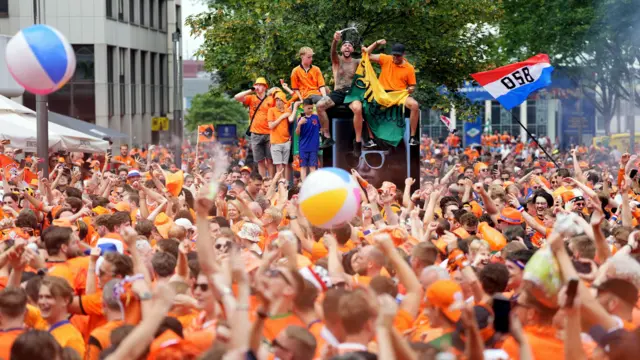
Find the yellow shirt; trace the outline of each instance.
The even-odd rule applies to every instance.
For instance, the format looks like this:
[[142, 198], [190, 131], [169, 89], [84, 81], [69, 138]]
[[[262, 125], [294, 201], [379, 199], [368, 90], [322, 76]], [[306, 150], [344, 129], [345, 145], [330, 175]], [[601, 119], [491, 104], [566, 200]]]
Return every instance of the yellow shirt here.
[[63, 320], [52, 325], [49, 329], [49, 331], [51, 334], [62, 347], [69, 347], [75, 350], [79, 354], [82, 359], [85, 355], [85, 343], [82, 335], [79, 330], [74, 327], [68, 320]]

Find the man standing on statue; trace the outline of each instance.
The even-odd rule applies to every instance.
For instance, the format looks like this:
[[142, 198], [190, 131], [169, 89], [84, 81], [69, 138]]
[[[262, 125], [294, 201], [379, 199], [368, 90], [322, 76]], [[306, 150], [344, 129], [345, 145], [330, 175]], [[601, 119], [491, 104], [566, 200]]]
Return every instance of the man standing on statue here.
[[[392, 46], [391, 55], [381, 54], [371, 54], [377, 46], [386, 44], [386, 40], [379, 40], [372, 44], [367, 49], [363, 48], [370, 56], [371, 61], [380, 64], [381, 70], [379, 81], [387, 92], [406, 90], [411, 94], [415, 91], [416, 82], [415, 69], [404, 57], [405, 49], [404, 45], [397, 43]], [[406, 100], [405, 105], [410, 111], [410, 127], [411, 133], [410, 146], [418, 146], [420, 142], [417, 133], [419, 121], [419, 104], [413, 97], [409, 96]]]
[[[324, 97], [315, 105], [322, 124], [322, 130], [325, 134], [329, 134], [329, 122], [327, 110], [334, 106], [343, 104], [346, 96], [351, 88], [353, 79], [357, 68], [361, 59], [352, 57], [354, 49], [353, 43], [349, 41], [344, 41], [341, 46], [339, 55], [337, 51], [337, 46], [342, 37], [341, 31], [335, 31], [331, 47], [331, 53], [332, 69], [334, 81], [334, 90], [330, 93], [328, 97]], [[358, 149], [362, 146], [369, 148], [376, 146], [374, 142], [369, 140], [363, 146], [361, 137], [363, 117], [362, 114], [362, 104], [358, 101], [354, 101], [349, 105], [354, 114], [354, 128], [356, 131], [356, 146]], [[334, 143], [330, 138], [329, 145], [321, 147], [328, 147]]]

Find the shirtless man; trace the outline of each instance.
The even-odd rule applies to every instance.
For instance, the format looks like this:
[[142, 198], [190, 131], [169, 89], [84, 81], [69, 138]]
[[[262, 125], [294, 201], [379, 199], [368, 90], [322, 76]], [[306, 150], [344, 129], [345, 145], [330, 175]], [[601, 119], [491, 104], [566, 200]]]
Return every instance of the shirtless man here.
[[[352, 85], [353, 78], [360, 61], [360, 58], [352, 58], [354, 47], [352, 43], [348, 41], [344, 41], [340, 49], [341, 55], [337, 53], [337, 45], [343, 35], [338, 30], [334, 35], [331, 48], [331, 52], [332, 68], [335, 86], [333, 91], [326, 97], [316, 104], [316, 108], [318, 112], [325, 135], [329, 135], [329, 119], [326, 111], [333, 106], [342, 104]], [[362, 112], [362, 104], [358, 101], [354, 101], [349, 106], [354, 114], [354, 127], [356, 135], [356, 151], [359, 151], [361, 147], [370, 148], [375, 146], [374, 142], [370, 140], [363, 145], [361, 136], [363, 119]], [[329, 137], [330, 142], [328, 146], [323, 143], [322, 148], [333, 145], [333, 140]]]

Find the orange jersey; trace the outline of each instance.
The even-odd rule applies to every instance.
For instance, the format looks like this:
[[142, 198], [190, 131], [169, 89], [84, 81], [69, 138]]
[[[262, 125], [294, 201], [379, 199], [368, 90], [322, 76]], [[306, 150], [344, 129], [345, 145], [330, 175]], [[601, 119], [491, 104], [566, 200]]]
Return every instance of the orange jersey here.
[[[287, 118], [281, 120], [275, 128], [271, 129], [270, 142], [273, 144], [280, 144], [288, 142], [290, 138], [289, 129], [289, 123]], [[281, 112], [277, 107], [273, 107], [268, 110], [268, 114], [267, 118], [269, 123], [274, 121], [287, 112], [287, 110]]]
[[321, 95], [320, 88], [325, 87], [325, 81], [321, 71], [318, 67], [312, 65], [310, 69], [306, 70], [300, 65], [292, 69], [291, 78], [291, 89], [299, 91], [303, 99], [305, 99], [313, 95]]
[[124, 324], [124, 322], [120, 320], [110, 321], [95, 329], [91, 332], [88, 343], [87, 356], [84, 358], [87, 360], [98, 360], [100, 357], [100, 353], [111, 345], [110, 336], [112, 331], [116, 328]]
[[263, 330], [263, 336], [270, 342], [274, 340], [282, 330], [286, 329], [289, 325], [295, 325], [303, 327], [307, 326], [295, 315], [291, 313], [287, 313], [287, 314], [272, 316], [266, 319]]
[[25, 330], [24, 328], [17, 328], [13, 329], [9, 329], [0, 331], [0, 359], [10, 359], [10, 353], [12, 345], [17, 337], [21, 335]]
[[408, 87], [417, 85], [416, 84], [415, 68], [405, 59], [401, 65], [398, 65], [393, 62], [393, 56], [384, 54], [379, 55], [379, 62], [381, 69], [379, 80], [385, 90], [397, 91], [400, 90], [406, 90]]
[[252, 133], [261, 134], [270, 134], [270, 130], [268, 126], [267, 116], [269, 108], [273, 106], [273, 97], [265, 97], [263, 101], [255, 95], [246, 95], [243, 104], [249, 108], [249, 119], [253, 118], [253, 122], [250, 130]]
[[63, 348], [66, 347], [70, 347], [75, 350], [79, 354], [82, 359], [85, 355], [85, 343], [82, 335], [68, 320], [64, 320], [52, 325], [49, 329], [49, 332]]

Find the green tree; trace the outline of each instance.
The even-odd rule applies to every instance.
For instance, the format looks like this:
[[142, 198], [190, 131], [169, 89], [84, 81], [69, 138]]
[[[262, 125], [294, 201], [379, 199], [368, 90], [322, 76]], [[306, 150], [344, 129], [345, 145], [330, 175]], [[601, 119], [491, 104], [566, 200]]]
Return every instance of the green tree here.
[[206, 93], [196, 95], [192, 100], [191, 107], [185, 115], [186, 128], [190, 131], [196, 130], [198, 125], [211, 124], [217, 125], [220, 124], [236, 124], [240, 133], [248, 124], [248, 114], [243, 105], [223, 94], [211, 91]]
[[[492, 65], [496, 34], [490, 30], [502, 14], [499, 2], [492, 0], [449, 0], [445, 1], [415, 0], [381, 0], [377, 1], [353, 0], [308, 1], [294, 0], [208, 0], [210, 11], [187, 18], [187, 23], [191, 28], [192, 35], [204, 35], [205, 43], [197, 54], [205, 59], [206, 69], [219, 71], [221, 90], [230, 92], [244, 89], [258, 76], [265, 76], [270, 84], [278, 84], [278, 79], [289, 79], [292, 69], [299, 64], [297, 53], [301, 46], [310, 46], [315, 50], [314, 64], [320, 67], [328, 84], [331, 84], [330, 46], [333, 32], [355, 25], [359, 32], [344, 32], [356, 45], [368, 45], [378, 39], [388, 39], [388, 48], [397, 41], [406, 45], [408, 58], [417, 69], [418, 88], [414, 95], [424, 106], [447, 110], [451, 104], [448, 98], [438, 92], [438, 86], [443, 85], [455, 90], [471, 73], [483, 70]], [[462, 96], [453, 96], [461, 119], [465, 110], [469, 105]]]
[[499, 29], [501, 34], [500, 45], [507, 58], [522, 59], [541, 52], [549, 54], [554, 64], [584, 90], [585, 96], [593, 103], [604, 119], [606, 134], [610, 134], [610, 122], [617, 110], [620, 100], [633, 100], [640, 105], [640, 97], [636, 91], [631, 91], [631, 82], [638, 83], [638, 73], [634, 66], [639, 61], [640, 41], [640, 0], [601, 0], [587, 1], [575, 0], [559, 1], [537, 0], [504, 0], [503, 5], [506, 16], [502, 18]]

